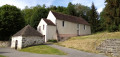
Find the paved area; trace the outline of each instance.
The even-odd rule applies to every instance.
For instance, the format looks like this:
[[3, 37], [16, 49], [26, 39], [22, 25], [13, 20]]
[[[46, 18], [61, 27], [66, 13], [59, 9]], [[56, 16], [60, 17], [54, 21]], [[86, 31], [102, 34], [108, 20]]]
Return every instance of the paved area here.
[[82, 51], [80, 51], [73, 49], [68, 48], [55, 45], [48, 45], [50, 46], [58, 49], [63, 51], [69, 55], [54, 55], [42, 54], [38, 54], [25, 52], [16, 51], [16, 50], [9, 48], [0, 48], [0, 55], [4, 55], [8, 57], [106, 57], [108, 56], [96, 54], [84, 52]]

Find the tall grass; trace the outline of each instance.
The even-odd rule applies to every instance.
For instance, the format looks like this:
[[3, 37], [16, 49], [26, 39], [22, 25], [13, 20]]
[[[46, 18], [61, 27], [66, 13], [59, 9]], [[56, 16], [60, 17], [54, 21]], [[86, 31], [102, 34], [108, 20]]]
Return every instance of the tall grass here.
[[73, 48], [84, 51], [96, 53], [98, 53], [100, 52], [96, 50], [96, 48], [99, 44], [100, 45], [101, 42], [106, 39], [119, 38], [120, 38], [120, 32], [113, 32], [111, 33], [107, 32], [103, 32], [101, 33], [97, 33], [92, 35], [84, 36], [73, 37], [68, 40], [63, 42], [59, 42], [58, 45], [61, 45], [66, 47]]

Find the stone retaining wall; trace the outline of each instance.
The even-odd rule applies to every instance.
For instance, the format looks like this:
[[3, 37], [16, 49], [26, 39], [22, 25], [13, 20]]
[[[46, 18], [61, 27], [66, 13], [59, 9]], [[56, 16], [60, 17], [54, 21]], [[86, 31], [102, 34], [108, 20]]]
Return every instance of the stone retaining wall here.
[[9, 47], [10, 45], [10, 41], [0, 41], [0, 47]]
[[111, 57], [120, 57], [120, 39], [106, 39], [108, 40], [104, 40], [99, 46], [98, 48], [97, 46], [97, 50], [100, 50], [101, 53], [110, 54], [113, 56]]

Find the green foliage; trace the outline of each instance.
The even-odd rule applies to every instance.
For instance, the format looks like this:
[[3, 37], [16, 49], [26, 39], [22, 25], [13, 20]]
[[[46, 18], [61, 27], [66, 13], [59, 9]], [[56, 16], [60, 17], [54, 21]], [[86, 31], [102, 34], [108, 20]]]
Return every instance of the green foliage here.
[[24, 15], [24, 17], [26, 25], [29, 24], [33, 27], [36, 28], [41, 19], [42, 18], [46, 18], [48, 14], [48, 9], [45, 8], [45, 5], [42, 6], [38, 5], [37, 6], [28, 8], [26, 5], [25, 9], [22, 10], [22, 12]]
[[56, 43], [58, 41], [54, 39], [50, 39], [50, 40], [47, 41], [50, 42]]
[[80, 4], [76, 4], [75, 6], [76, 16], [84, 18], [86, 21], [90, 21], [88, 19], [90, 8], [86, 6]]
[[73, 5], [70, 1], [67, 7], [67, 14], [71, 15], [76, 16], [75, 5]]
[[26, 25], [30, 24], [31, 17], [33, 14], [33, 9], [29, 8], [26, 6], [24, 10], [22, 10], [23, 16], [24, 14], [25, 23]]
[[[105, 25], [106, 27], [105, 22], [105, 18], [104, 14], [107, 12], [103, 11], [100, 13], [100, 31], [102, 31], [106, 30], [106, 28]], [[104, 9], [103, 8], [103, 10], [104, 10]]]
[[92, 33], [94, 33], [98, 31], [99, 30], [98, 26], [99, 28], [99, 19], [98, 21], [99, 15], [94, 5], [94, 3], [92, 3], [91, 10], [89, 12], [89, 22], [91, 26]]
[[117, 26], [115, 25], [111, 25], [108, 29], [109, 32], [115, 32], [117, 30]]
[[31, 17], [30, 25], [34, 27], [35, 29], [39, 23], [41, 19], [42, 18], [46, 18], [48, 14], [48, 13], [47, 9], [43, 8], [38, 8], [38, 10], [37, 8]]
[[105, 1], [106, 5], [105, 9], [103, 10], [104, 14], [101, 16], [105, 18], [102, 18], [105, 20], [103, 21], [106, 28], [106, 30], [111, 31], [109, 32], [114, 31], [118, 31], [119, 30], [120, 18], [120, 0], [107, 0]]
[[15, 33], [22, 28], [23, 28], [24, 24], [25, 24], [23, 16], [20, 9], [19, 10], [16, 6], [6, 5], [2, 5], [4, 6], [0, 7], [0, 40], [9, 40], [10, 38], [9, 37]]
[[46, 9], [49, 11], [51, 10], [54, 11], [59, 12], [65, 14], [67, 14], [67, 8], [62, 6], [57, 6], [57, 7], [52, 5]]
[[63, 55], [67, 54], [59, 50], [46, 45], [40, 45], [38, 46], [34, 46], [26, 48], [24, 48], [21, 50], [19, 51], [28, 52], [40, 54], [52, 54], [59, 55]]
[[119, 32], [120, 30], [120, 23], [118, 29], [119, 27]]

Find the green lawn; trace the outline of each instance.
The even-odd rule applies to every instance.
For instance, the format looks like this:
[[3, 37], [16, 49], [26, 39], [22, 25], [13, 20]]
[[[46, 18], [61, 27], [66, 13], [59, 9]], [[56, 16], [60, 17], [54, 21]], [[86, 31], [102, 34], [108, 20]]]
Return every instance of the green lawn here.
[[38, 46], [34, 46], [21, 49], [20, 51], [33, 53], [42, 54], [47, 54], [60, 55], [65, 55], [67, 54], [59, 50], [46, 45], [40, 45]]
[[5, 57], [7, 56], [0, 55], [0, 57]]

